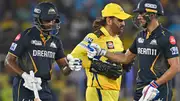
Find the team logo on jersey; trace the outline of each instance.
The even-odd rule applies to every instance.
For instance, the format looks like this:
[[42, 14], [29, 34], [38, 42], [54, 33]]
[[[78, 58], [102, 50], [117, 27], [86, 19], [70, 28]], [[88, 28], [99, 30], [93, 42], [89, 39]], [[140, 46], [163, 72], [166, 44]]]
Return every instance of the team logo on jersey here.
[[157, 45], [157, 43], [156, 39], [154, 39], [149, 43], [152, 45]]
[[144, 39], [140, 37], [139, 39], [138, 37], [138, 43], [144, 43]]
[[21, 34], [18, 34], [15, 39], [14, 41], [18, 41], [21, 37]]
[[31, 44], [33, 44], [37, 46], [42, 46], [42, 42], [37, 40], [31, 40]]
[[176, 55], [179, 54], [178, 47], [175, 46], [175, 47], [170, 48], [170, 50], [172, 54], [172, 55]]
[[55, 48], [57, 48], [56, 44], [53, 42], [51, 42], [50, 47]]
[[176, 40], [175, 40], [174, 36], [170, 36], [169, 39], [170, 43], [173, 45], [177, 44], [176, 43]]
[[110, 49], [114, 49], [114, 46], [113, 41], [107, 41], [106, 44], [107, 44], [107, 48]]
[[15, 50], [17, 46], [17, 44], [16, 43], [12, 43], [10, 49], [10, 50], [15, 51]]

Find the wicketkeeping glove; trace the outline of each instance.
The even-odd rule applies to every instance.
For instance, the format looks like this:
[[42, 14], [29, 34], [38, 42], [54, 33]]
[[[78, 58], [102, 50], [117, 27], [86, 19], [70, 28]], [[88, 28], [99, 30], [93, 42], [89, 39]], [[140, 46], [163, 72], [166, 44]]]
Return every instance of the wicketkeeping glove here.
[[96, 73], [102, 75], [103, 75], [111, 79], [116, 80], [118, 78], [119, 78], [120, 75], [122, 75], [123, 71], [122, 67], [119, 65], [117, 65], [113, 64], [115, 65], [107, 63], [106, 63], [99, 60], [95, 60], [93, 59], [90, 61], [92, 61], [90, 69], [90, 72]]
[[78, 58], [72, 58], [74, 57], [70, 54], [67, 55], [68, 64], [71, 70], [77, 71], [81, 70], [82, 66], [82, 61]]
[[153, 80], [149, 85], [145, 86], [142, 92], [142, 95], [139, 101], [141, 100], [142, 101], [151, 101], [155, 99], [159, 96], [159, 90], [157, 89], [159, 85]]

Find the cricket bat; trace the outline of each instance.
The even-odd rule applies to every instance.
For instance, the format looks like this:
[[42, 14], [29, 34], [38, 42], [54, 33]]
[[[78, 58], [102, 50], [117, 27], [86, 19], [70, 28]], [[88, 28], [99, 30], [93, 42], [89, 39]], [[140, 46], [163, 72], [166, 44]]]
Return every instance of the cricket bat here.
[[[37, 84], [33, 83], [33, 90], [35, 98], [35, 99], [39, 99], [39, 101], [41, 101], [39, 97], [39, 95], [38, 91], [36, 87], [36, 85]], [[30, 75], [34, 77], [34, 73], [31, 69], [30, 74]]]

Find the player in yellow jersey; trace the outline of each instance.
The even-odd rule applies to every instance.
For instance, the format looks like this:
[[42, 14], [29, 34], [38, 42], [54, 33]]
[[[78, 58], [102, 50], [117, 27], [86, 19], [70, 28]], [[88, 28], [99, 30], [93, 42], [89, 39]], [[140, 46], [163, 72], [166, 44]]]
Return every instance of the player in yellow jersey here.
[[[122, 42], [119, 37], [119, 35], [123, 32], [125, 24], [124, 20], [125, 20], [132, 16], [126, 13], [125, 13], [123, 9], [117, 4], [113, 3], [108, 3], [104, 8], [101, 13], [102, 13], [102, 17], [98, 19], [95, 20], [93, 24], [94, 31], [93, 33], [89, 33], [74, 49], [71, 54], [75, 57], [82, 59], [82, 64], [85, 70], [87, 77], [87, 84], [86, 97], [86, 101], [118, 101], [120, 88], [121, 82], [121, 76], [118, 75], [118, 77], [114, 79], [98, 73], [91, 72], [90, 69], [92, 65], [92, 61], [87, 57], [87, 51], [89, 43], [93, 42], [108, 50], [109, 51], [117, 53], [119, 52], [123, 52], [124, 50]], [[109, 62], [107, 63], [112, 64], [108, 59], [103, 56], [101, 57], [96, 57], [96, 59], [105, 62]], [[99, 66], [100, 69], [103, 66]]]

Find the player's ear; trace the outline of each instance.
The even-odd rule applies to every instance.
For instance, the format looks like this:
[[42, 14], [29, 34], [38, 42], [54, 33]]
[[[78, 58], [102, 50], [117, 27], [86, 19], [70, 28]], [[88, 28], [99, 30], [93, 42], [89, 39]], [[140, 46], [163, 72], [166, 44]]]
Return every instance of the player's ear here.
[[106, 21], [107, 25], [112, 25], [113, 19], [110, 17], [106, 17]]

